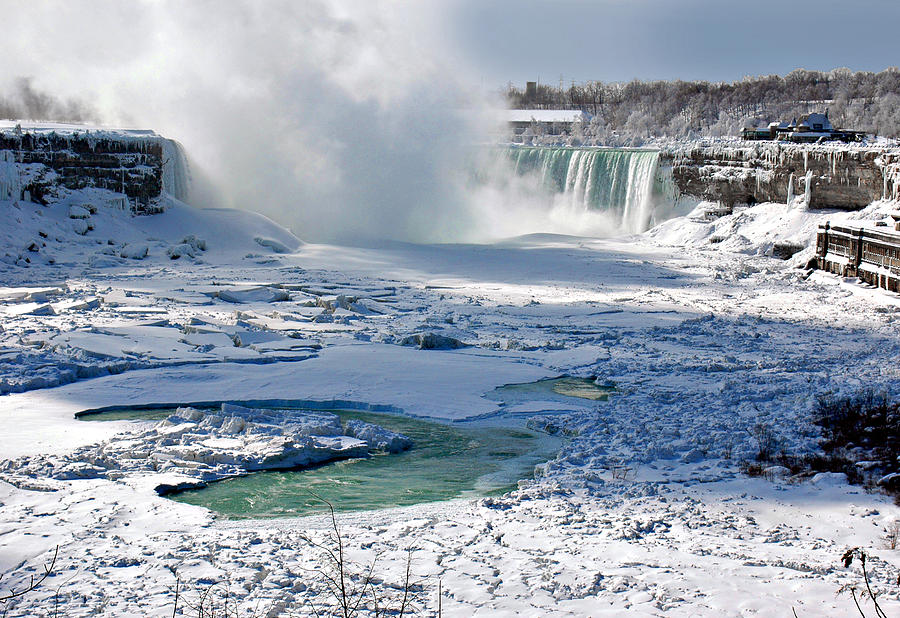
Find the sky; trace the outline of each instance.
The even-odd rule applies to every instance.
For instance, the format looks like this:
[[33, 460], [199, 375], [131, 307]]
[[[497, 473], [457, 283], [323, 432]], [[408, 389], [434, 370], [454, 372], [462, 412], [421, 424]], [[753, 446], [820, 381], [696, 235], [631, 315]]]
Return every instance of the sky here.
[[428, 241], [464, 238], [515, 218], [505, 206], [486, 219], [486, 198], [471, 195], [469, 155], [490, 134], [490, 114], [475, 113], [503, 105], [495, 96], [508, 82], [613, 81], [662, 78], [736, 80], [748, 75], [786, 73], [796, 68], [878, 70], [900, 63], [900, 46], [894, 31], [900, 20], [898, 0], [813, 1], [643, 0], [173, 0], [0, 0], [5, 32], [0, 39], [0, 94], [14, 91], [17, 78], [30, 78], [35, 90], [88, 105], [102, 124], [153, 129], [184, 144], [202, 205], [244, 208], [264, 213], [308, 240], [385, 239]]
[[592, 80], [617, 81], [664, 79], [735, 81], [749, 75], [785, 74], [794, 69], [827, 70], [839, 67], [876, 71], [900, 64], [900, 40], [895, 32], [900, 21], [900, 3], [895, 0], [750, 0], [742, 2], [727, 0], [464, 0], [454, 3], [446, 22], [457, 48], [484, 85], [523, 84], [527, 79], [557, 86], [561, 76], [565, 84]]

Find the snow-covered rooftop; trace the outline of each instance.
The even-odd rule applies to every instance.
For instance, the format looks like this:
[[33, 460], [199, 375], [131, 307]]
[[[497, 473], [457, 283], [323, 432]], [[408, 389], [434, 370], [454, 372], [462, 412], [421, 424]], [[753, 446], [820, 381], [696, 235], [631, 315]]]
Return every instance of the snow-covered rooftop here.
[[534, 121], [542, 123], [569, 123], [589, 120], [591, 115], [579, 110], [529, 110], [506, 110], [505, 113], [507, 122], [529, 122]]

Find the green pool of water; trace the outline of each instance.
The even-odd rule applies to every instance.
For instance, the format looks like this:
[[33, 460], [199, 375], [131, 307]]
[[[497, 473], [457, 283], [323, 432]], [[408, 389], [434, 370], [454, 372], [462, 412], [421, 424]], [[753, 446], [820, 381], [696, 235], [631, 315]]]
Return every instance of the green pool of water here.
[[[310, 492], [326, 498], [340, 512], [367, 510], [445, 500], [461, 497], [492, 495], [514, 489], [518, 480], [533, 477], [534, 466], [553, 457], [563, 443], [562, 439], [521, 428], [462, 424], [447, 424], [388, 414], [331, 410], [343, 420], [357, 419], [380, 425], [408, 436], [415, 442], [411, 450], [398, 454], [379, 454], [363, 459], [344, 460], [305, 470], [258, 472], [213, 483], [204, 488], [170, 495], [172, 500], [206, 507], [227, 518], [265, 518], [302, 516], [326, 511], [327, 507]], [[157, 420], [173, 413], [173, 409], [157, 410], [117, 410], [81, 417], [85, 420]]]
[[123, 409], [111, 410], [95, 413], [89, 413], [78, 416], [78, 420], [89, 421], [118, 421], [122, 420], [135, 421], [143, 420], [148, 421], [161, 421], [176, 413], [176, 408], [171, 407], [169, 408], [156, 408], [144, 410], [136, 409]]
[[607, 401], [610, 394], [615, 393], [615, 388], [610, 385], [599, 385], [591, 378], [560, 377], [535, 381], [535, 382], [505, 385], [494, 390], [491, 399], [504, 399], [506, 395], [513, 395], [519, 397], [526, 395], [547, 395], [552, 393], [563, 396], [600, 401]]

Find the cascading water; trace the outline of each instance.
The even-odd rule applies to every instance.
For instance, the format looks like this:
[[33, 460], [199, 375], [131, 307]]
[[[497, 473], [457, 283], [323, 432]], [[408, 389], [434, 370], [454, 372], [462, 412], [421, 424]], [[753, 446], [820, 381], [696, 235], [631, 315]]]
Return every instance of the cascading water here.
[[184, 201], [188, 199], [191, 181], [187, 157], [181, 144], [175, 140], [163, 138], [161, 140], [164, 158], [162, 179], [164, 190], [177, 199]]
[[505, 152], [511, 161], [517, 176], [538, 175], [544, 188], [556, 196], [573, 213], [603, 212], [610, 215], [619, 228], [616, 232], [639, 233], [672, 215], [676, 200], [671, 174], [659, 166], [659, 151], [632, 149], [551, 147], [509, 147]]

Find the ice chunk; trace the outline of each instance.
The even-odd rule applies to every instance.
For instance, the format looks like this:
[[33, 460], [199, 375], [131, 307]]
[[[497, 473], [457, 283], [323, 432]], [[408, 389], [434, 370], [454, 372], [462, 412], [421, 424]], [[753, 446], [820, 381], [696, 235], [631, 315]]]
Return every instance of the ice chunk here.
[[74, 219], [88, 219], [91, 215], [90, 211], [86, 208], [82, 206], [76, 205], [71, 205], [68, 210], [68, 214], [69, 218]]
[[700, 448], [694, 448], [683, 454], [680, 460], [683, 463], [695, 463], [701, 461], [705, 458], [705, 454]]
[[93, 225], [89, 223], [87, 219], [72, 219], [72, 227], [75, 232], [80, 235], [86, 235], [89, 231], [93, 229]]
[[763, 470], [763, 476], [768, 479], [772, 480], [784, 478], [788, 477], [791, 474], [789, 469], [783, 466], [776, 465], [774, 466], [769, 466]]
[[119, 253], [120, 257], [130, 259], [144, 259], [149, 253], [149, 247], [145, 244], [126, 244], [120, 249]]
[[285, 301], [290, 299], [290, 294], [284, 290], [265, 286], [237, 288], [220, 290], [215, 294], [218, 298], [224, 301], [238, 304], [259, 302], [266, 303]]
[[245, 429], [246, 423], [241, 417], [233, 416], [225, 419], [223, 422], [220, 429], [223, 434], [234, 434], [239, 433]]
[[400, 345], [405, 346], [415, 346], [421, 349], [457, 349], [467, 347], [464, 343], [454, 338], [430, 332], [410, 335], [401, 339]]
[[365, 441], [371, 449], [393, 453], [397, 453], [412, 447], [413, 443], [408, 437], [379, 426], [357, 420], [349, 420], [345, 428], [345, 434]]
[[255, 242], [261, 246], [269, 249], [276, 253], [283, 254], [289, 253], [292, 251], [286, 245], [274, 239], [262, 237], [254, 237]]
[[194, 408], [188, 407], [179, 407], [176, 411], [177, 416], [186, 420], [196, 422], [203, 418], [204, 414], [203, 412]]
[[814, 475], [811, 480], [813, 484], [819, 487], [832, 487], [847, 484], [847, 479], [846, 474], [842, 473], [826, 472], [822, 472]]
[[167, 255], [172, 259], [177, 259], [181, 257], [187, 257], [194, 258], [202, 252], [206, 250], [207, 246], [205, 240], [200, 239], [193, 235], [189, 235], [182, 238], [180, 242], [172, 246], [167, 249]]

